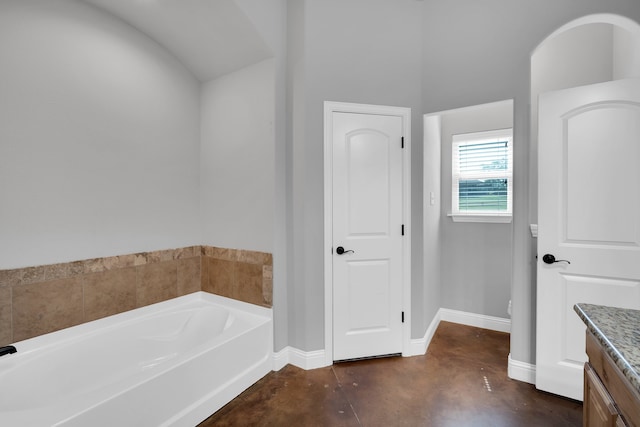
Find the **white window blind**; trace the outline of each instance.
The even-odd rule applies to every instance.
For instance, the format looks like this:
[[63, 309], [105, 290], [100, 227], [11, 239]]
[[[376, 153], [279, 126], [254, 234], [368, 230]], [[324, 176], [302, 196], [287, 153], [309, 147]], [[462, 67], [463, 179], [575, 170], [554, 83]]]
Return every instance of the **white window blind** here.
[[512, 128], [492, 131], [454, 135], [452, 150], [452, 215], [497, 216], [511, 216], [512, 212]]

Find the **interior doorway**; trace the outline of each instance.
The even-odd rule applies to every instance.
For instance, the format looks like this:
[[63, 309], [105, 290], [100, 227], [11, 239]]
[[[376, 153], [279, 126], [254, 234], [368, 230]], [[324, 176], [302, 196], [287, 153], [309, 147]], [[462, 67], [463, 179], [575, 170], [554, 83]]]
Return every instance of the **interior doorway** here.
[[[530, 167], [539, 177], [531, 182], [530, 218], [536, 226], [538, 240], [536, 321], [536, 386], [546, 391], [580, 400], [582, 396], [582, 378], [581, 365], [586, 359], [583, 326], [572, 312], [573, 302], [585, 302], [621, 305], [606, 298], [611, 291], [601, 287], [595, 290], [594, 280], [611, 284], [620, 283], [620, 278], [608, 270], [591, 271], [589, 282], [579, 268], [579, 262], [568, 264], [563, 268], [554, 290], [563, 289], [564, 295], [549, 296], [550, 268], [541, 261], [551, 241], [560, 242], [553, 248], [557, 251], [579, 246], [581, 241], [574, 236], [575, 227], [568, 233], [569, 208], [580, 205], [577, 201], [585, 199], [573, 193], [577, 186], [569, 186], [560, 181], [571, 179], [572, 174], [562, 173], [554, 186], [543, 179], [551, 173], [552, 164], [567, 165], [569, 154], [586, 156], [587, 147], [583, 144], [575, 145], [566, 131], [557, 144], [573, 145], [571, 150], [559, 148], [556, 155], [537, 157], [541, 149], [548, 153], [552, 150], [545, 132], [545, 141], [539, 141], [539, 99], [545, 98], [545, 109], [554, 108], [563, 98], [552, 93], [579, 93], [582, 100], [596, 99], [609, 82], [640, 78], [640, 26], [635, 22], [619, 15], [599, 14], [584, 17], [566, 24], [544, 40], [532, 54], [531, 63], [531, 138]], [[590, 237], [590, 247], [605, 251], [600, 256], [606, 258], [606, 250], [615, 251], [615, 245]], [[545, 201], [558, 198], [561, 202], [559, 208], [563, 213], [550, 217], [541, 211], [549, 209]], [[558, 335], [548, 328], [549, 318], [567, 318], [562, 324], [554, 321], [552, 328], [565, 336], [558, 347]], [[601, 236], [606, 230], [598, 231], [596, 222], [585, 229], [591, 237], [596, 230]], [[576, 107], [563, 119], [566, 123], [576, 117], [580, 109]], [[555, 161], [557, 155], [565, 156], [564, 163]], [[623, 303], [628, 306], [633, 298], [628, 296]], [[609, 263], [590, 263], [609, 268]], [[604, 111], [602, 101], [596, 109]], [[614, 106], [614, 98], [605, 98]], [[587, 162], [589, 158], [583, 158], [580, 164]], [[561, 297], [563, 304], [555, 303]], [[573, 172], [580, 172], [574, 166]]]
[[324, 172], [325, 214], [325, 363], [330, 366], [333, 361], [408, 352], [410, 342], [410, 247], [410, 108], [325, 102]]

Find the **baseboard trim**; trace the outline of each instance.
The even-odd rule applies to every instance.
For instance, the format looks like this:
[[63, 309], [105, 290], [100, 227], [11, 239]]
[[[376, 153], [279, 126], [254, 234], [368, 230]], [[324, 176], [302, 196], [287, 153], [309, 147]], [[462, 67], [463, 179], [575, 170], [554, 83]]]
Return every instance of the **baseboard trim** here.
[[[435, 315], [422, 338], [410, 340], [408, 352], [403, 352], [404, 357], [416, 356], [425, 354], [438, 326], [441, 321], [446, 321], [501, 332], [509, 333], [511, 326], [510, 319], [501, 318], [449, 309], [440, 308]], [[325, 359], [325, 350], [319, 350], [307, 352], [288, 346], [278, 352], [274, 352], [273, 359], [273, 370], [278, 371], [288, 364], [307, 370], [328, 366]], [[523, 362], [514, 361], [515, 376], [508, 375], [514, 379], [519, 379], [529, 370]], [[533, 384], [535, 380], [535, 365], [533, 371], [533, 381], [522, 380]], [[509, 368], [511, 371], [511, 361], [509, 357]]]
[[289, 362], [289, 357], [290, 347], [286, 347], [281, 350], [273, 353], [273, 368], [272, 366], [273, 371], [278, 371], [285, 367]]
[[412, 339], [410, 342], [410, 347], [409, 354], [402, 356], [413, 356], [422, 355], [426, 354], [426, 352], [432, 339], [439, 324], [441, 319], [441, 313], [439, 309], [428, 327], [423, 337], [418, 339]]
[[536, 371], [536, 366], [525, 362], [519, 361], [512, 359], [511, 354], [509, 354], [508, 359], [508, 377], [512, 379], [533, 384], [535, 385]]
[[472, 313], [449, 309], [443, 308], [439, 309], [440, 320], [445, 321], [496, 331], [510, 333], [511, 325], [511, 320], [506, 318], [502, 318]]
[[291, 364], [305, 370], [309, 370], [327, 366], [325, 360], [325, 351], [323, 350], [310, 351], [308, 352], [288, 346], [278, 352], [275, 352], [273, 356], [273, 370], [278, 371], [288, 364]]

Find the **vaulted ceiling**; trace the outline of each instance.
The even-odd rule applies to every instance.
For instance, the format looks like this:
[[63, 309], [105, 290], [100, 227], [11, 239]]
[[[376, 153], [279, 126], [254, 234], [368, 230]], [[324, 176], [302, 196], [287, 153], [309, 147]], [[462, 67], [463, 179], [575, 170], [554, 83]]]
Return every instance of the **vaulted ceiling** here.
[[199, 80], [204, 82], [244, 67], [272, 56], [269, 48], [246, 15], [234, 0], [83, 0], [119, 18], [141, 31], [167, 49], [185, 65]]

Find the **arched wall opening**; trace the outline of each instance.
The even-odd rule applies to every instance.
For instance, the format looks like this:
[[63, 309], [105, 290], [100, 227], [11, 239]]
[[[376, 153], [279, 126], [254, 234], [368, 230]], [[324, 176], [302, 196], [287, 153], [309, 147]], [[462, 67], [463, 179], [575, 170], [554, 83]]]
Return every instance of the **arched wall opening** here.
[[[632, 19], [614, 14], [595, 14], [582, 17], [565, 24], [545, 38], [534, 50], [531, 55], [530, 105], [529, 186], [529, 219], [532, 224], [538, 224], [538, 98], [542, 93], [628, 78], [640, 78], [640, 25]], [[537, 279], [535, 267], [531, 272], [534, 287]], [[534, 297], [532, 311], [536, 312], [536, 302]], [[532, 334], [535, 338], [535, 319]]]
[[[551, 91], [627, 78], [640, 78], [640, 24], [630, 19], [616, 14], [596, 14], [586, 16], [569, 22], [552, 33], [538, 45], [531, 55], [531, 119], [530, 170], [535, 173], [538, 168], [537, 156], [538, 146], [538, 98], [540, 94]], [[530, 218], [532, 223], [537, 223], [537, 179], [530, 181], [531, 191]]]

